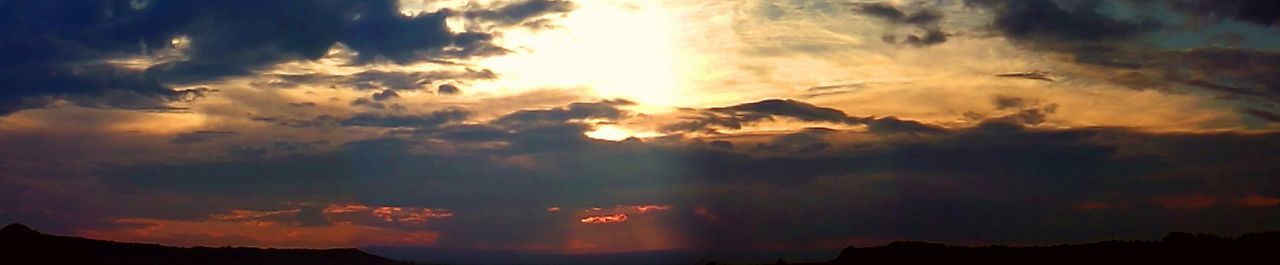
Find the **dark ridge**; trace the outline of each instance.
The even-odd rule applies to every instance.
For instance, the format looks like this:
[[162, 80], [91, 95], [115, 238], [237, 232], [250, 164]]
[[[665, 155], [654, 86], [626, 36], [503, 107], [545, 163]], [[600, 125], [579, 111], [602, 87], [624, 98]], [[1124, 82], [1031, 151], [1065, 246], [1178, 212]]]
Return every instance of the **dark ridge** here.
[[414, 263], [398, 261], [366, 253], [360, 250], [351, 248], [333, 249], [286, 249], [235, 247], [193, 247], [189, 248], [165, 246], [156, 244], [126, 243], [82, 238], [42, 234], [24, 225], [15, 223], [7, 226], [0, 230], [0, 257], [0, 264], [66, 264], [70, 265], [89, 264], [115, 265], [134, 264], [176, 264], [199, 265], [261, 264], [282, 265], [409, 265]]
[[[958, 263], [997, 264], [1115, 264], [1119, 263], [1138, 264], [1246, 264], [1264, 260], [1272, 260], [1280, 248], [1280, 231], [1251, 233], [1234, 238], [1205, 234], [1195, 234], [1176, 232], [1168, 234], [1160, 241], [1121, 241], [1115, 240], [1084, 244], [1018, 247], [996, 245], [975, 247], [955, 246], [934, 243], [911, 241], [894, 242], [887, 245], [863, 248], [845, 247], [834, 260], [824, 262], [792, 264], [827, 265], [867, 264], [954, 264]], [[774, 264], [787, 264], [782, 259]]]
[[13, 223], [6, 226], [0, 230], [0, 235], [39, 235], [39, 232], [24, 225], [19, 223]]

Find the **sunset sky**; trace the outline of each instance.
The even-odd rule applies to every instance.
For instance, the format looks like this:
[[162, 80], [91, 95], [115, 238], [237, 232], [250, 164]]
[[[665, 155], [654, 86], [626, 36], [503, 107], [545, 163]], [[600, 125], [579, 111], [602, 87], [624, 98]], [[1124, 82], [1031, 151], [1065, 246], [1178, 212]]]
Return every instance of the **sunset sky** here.
[[22, 222], [46, 232], [112, 240], [185, 246], [340, 247], [395, 246], [453, 250], [583, 254], [670, 250], [803, 251], [920, 240], [960, 244], [1046, 244], [1118, 239], [1155, 239], [1172, 230], [1232, 235], [1280, 228], [1280, 0], [844, 0], [822, 1], [788, 0], [302, 0], [254, 1], [74, 0], [0, 1], [0, 222]]

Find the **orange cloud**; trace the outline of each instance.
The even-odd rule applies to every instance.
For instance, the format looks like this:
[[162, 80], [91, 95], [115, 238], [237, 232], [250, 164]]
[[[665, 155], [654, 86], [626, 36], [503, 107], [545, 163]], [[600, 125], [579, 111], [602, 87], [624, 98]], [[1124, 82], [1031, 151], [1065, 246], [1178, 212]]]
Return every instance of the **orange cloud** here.
[[1086, 202], [1080, 204], [1075, 207], [1078, 210], [1084, 210], [1088, 211], [1095, 210], [1103, 210], [1112, 209], [1123, 208], [1126, 206], [1122, 204], [1107, 203], [1103, 202]]
[[288, 219], [302, 211], [299, 209], [268, 211], [258, 211], [234, 209], [225, 214], [216, 214], [211, 216], [210, 219], [219, 221], [238, 222], [259, 226], [266, 226], [279, 223], [275, 220]]
[[1280, 198], [1276, 198], [1259, 195], [1253, 194], [1255, 195], [1250, 195], [1235, 201], [1235, 204], [1250, 207], [1259, 207], [1280, 206]]
[[1154, 198], [1152, 201], [1166, 208], [1177, 209], [1195, 209], [1210, 206], [1218, 202], [1213, 198], [1206, 195], [1185, 195], [1183, 196], [1173, 196]]
[[652, 211], [665, 211], [674, 208], [673, 206], [669, 205], [634, 205], [627, 208], [632, 209], [641, 213], [646, 213]]
[[346, 205], [330, 205], [323, 210], [325, 214], [342, 213], [347, 213], [365, 211], [370, 208], [367, 206], [356, 204], [348, 204]]
[[709, 222], [715, 222], [719, 220], [719, 216], [716, 215], [710, 212], [710, 210], [704, 206], [699, 206], [693, 209], [693, 211], [695, 214], [703, 218]]
[[374, 216], [378, 217], [387, 222], [396, 222], [416, 224], [425, 223], [428, 219], [439, 218], [444, 218], [453, 216], [452, 212], [442, 209], [418, 208], [394, 207], [387, 207], [385, 206], [376, 208], [371, 212]]
[[337, 223], [331, 226], [320, 226], [308, 227], [278, 222], [266, 223], [249, 223], [238, 221], [226, 221], [213, 219], [196, 221], [185, 221], [139, 218], [117, 219], [118, 223], [134, 224], [125, 228], [85, 230], [77, 232], [82, 236], [110, 240], [130, 242], [158, 243], [181, 246], [221, 246], [228, 245], [262, 247], [289, 247], [314, 248], [353, 247], [371, 245], [401, 245], [430, 246], [435, 244], [439, 236], [438, 231], [411, 231], [346, 223]]
[[[374, 207], [357, 204], [352, 204], [340, 205], [334, 204], [327, 207], [322, 211], [333, 219], [348, 219], [353, 216], [367, 215], [375, 217], [379, 220], [386, 222], [393, 222], [413, 224], [425, 224], [429, 219], [448, 218], [454, 214], [446, 209], [387, 206]], [[332, 216], [341, 216], [346, 218], [332, 218]]]
[[624, 222], [628, 220], [628, 215], [624, 213], [616, 213], [618, 214], [599, 215], [595, 215], [583, 217], [580, 220], [581, 223], [590, 224], [600, 224], [619, 223]]

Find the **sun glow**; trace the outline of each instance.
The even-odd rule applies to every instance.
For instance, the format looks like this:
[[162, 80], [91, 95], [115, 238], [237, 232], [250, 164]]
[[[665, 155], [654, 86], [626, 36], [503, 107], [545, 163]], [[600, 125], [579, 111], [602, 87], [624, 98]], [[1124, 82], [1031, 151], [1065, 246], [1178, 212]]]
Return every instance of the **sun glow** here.
[[503, 75], [502, 84], [495, 84], [501, 89], [512, 87], [563, 87], [588, 89], [598, 98], [623, 98], [639, 102], [641, 107], [656, 108], [675, 106], [684, 95], [678, 95], [685, 84], [683, 77], [689, 73], [675, 36], [676, 29], [672, 22], [674, 18], [658, 1], [622, 4], [611, 1], [584, 1], [578, 2], [575, 12], [559, 22], [556, 28], [548, 30], [525, 30], [508, 32], [503, 37], [506, 47], [513, 47], [517, 54], [485, 60], [477, 63]]
[[636, 131], [619, 125], [609, 124], [597, 125], [594, 130], [584, 133], [585, 136], [595, 139], [611, 141], [622, 141], [631, 138], [645, 138], [661, 136], [664, 134], [650, 131]]
[[595, 130], [584, 133], [587, 137], [596, 139], [612, 141], [621, 141], [634, 136], [634, 133], [618, 126], [612, 125], [603, 125], [597, 127]]

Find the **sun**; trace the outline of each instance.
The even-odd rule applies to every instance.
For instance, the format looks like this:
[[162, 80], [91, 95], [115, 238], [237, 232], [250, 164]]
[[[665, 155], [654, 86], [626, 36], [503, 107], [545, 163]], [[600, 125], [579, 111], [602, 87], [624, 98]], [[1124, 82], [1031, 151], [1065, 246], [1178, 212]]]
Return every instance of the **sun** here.
[[593, 130], [583, 134], [589, 138], [612, 141], [621, 141], [631, 137], [635, 136], [635, 133], [619, 126], [613, 125], [599, 125]]
[[622, 98], [637, 102], [641, 108], [678, 106], [681, 100], [692, 96], [680, 94], [688, 85], [691, 64], [684, 62], [689, 52], [681, 48], [674, 16], [659, 0], [625, 4], [614, 1], [579, 1], [574, 13], [558, 21], [554, 28], [537, 30], [507, 32], [500, 41], [507, 47], [514, 47], [515, 54], [487, 59], [477, 63], [503, 75], [503, 84], [496, 84], [501, 90], [515, 87], [532, 88], [585, 88], [599, 98]]

